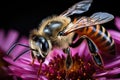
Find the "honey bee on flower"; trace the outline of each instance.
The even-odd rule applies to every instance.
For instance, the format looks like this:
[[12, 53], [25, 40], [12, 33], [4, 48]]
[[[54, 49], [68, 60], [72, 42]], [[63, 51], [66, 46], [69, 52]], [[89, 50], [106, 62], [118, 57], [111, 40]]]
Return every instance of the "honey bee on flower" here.
[[[113, 15], [106, 12], [99, 12], [93, 13], [90, 17], [84, 16], [81, 17], [76, 19], [76, 21], [72, 21], [70, 17], [72, 15], [77, 14], [81, 14], [89, 10], [89, 8], [92, 2], [92, 0], [84, 0], [77, 3], [71, 7], [67, 10], [66, 10], [61, 14], [57, 16], [47, 17], [49, 18], [44, 19], [38, 27], [38, 29], [36, 29], [32, 30], [30, 35], [29, 40], [30, 46], [18, 43], [13, 44], [13, 46], [8, 50], [8, 54], [10, 54], [13, 49], [18, 45], [23, 46], [28, 48], [28, 49], [24, 51], [15, 58], [14, 61], [15, 61], [22, 55], [27, 52], [31, 50], [32, 60], [33, 58], [33, 64], [35, 59], [36, 59], [39, 61], [40, 65], [40, 69], [39, 72], [41, 70], [42, 64], [49, 53], [55, 48], [58, 49], [56, 48], [62, 49], [65, 54], [67, 54], [67, 56], [65, 60], [67, 71], [73, 65], [73, 61], [72, 59], [70, 47], [75, 48], [81, 44], [83, 40], [86, 40], [88, 45], [91, 57], [94, 63], [99, 67], [104, 67], [104, 63], [100, 54], [99, 55], [99, 50], [103, 52], [104, 54], [115, 55], [115, 45], [114, 41], [108, 31], [102, 26], [100, 25], [106, 23], [114, 19], [114, 17]], [[78, 40], [77, 41], [73, 43], [73, 42], [78, 36]]]

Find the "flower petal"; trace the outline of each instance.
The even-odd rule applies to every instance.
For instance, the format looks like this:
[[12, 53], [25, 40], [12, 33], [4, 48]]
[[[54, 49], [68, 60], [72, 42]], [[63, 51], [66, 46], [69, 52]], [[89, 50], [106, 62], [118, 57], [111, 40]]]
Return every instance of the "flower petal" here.
[[[16, 58], [16, 56], [17, 56], [20, 54], [25, 50], [29, 48], [24, 47], [24, 46], [20, 46], [18, 45], [12, 50], [12, 52], [11, 52], [12, 54], [9, 55], [12, 56], [13, 58]], [[24, 45], [28, 45], [28, 40], [25, 37], [23, 37], [19, 40], [19, 42], [17, 43], [24, 44]], [[28, 55], [28, 54], [24, 54], [24, 55]], [[22, 57], [23, 55], [19, 57]], [[29, 55], [30, 55], [30, 54]]]
[[2, 45], [3, 47], [2, 43], [3, 44], [5, 36], [4, 32], [5, 31], [0, 29], [0, 48], [3, 48]]
[[110, 79], [111, 78], [116, 75], [120, 74], [120, 68], [114, 68], [116, 69], [106, 70], [104, 71], [106, 72], [101, 72], [94, 74], [94, 77], [107, 77], [107, 75]]
[[115, 23], [116, 27], [120, 30], [120, 17], [116, 17], [115, 19]]
[[120, 68], [116, 68], [110, 71], [108, 71], [108, 76], [109, 74], [112, 75], [120, 74]]
[[113, 30], [109, 30], [110, 33], [115, 42], [116, 50], [116, 54], [119, 54], [120, 56], [120, 32]]
[[[4, 41], [3, 45], [4, 51], [7, 51], [10, 47], [16, 40], [17, 39], [19, 34], [17, 34], [19, 33], [13, 30], [10, 30], [7, 36]], [[11, 37], [12, 37], [12, 38], [11, 39]]]
[[120, 58], [119, 60], [113, 61], [110, 63], [105, 65], [105, 69], [106, 67], [107, 69], [115, 67], [120, 66]]
[[99, 80], [108, 80], [104, 77], [100, 77], [100, 78], [97, 79]]
[[113, 30], [108, 30], [110, 33], [112, 37], [115, 41], [115, 42], [120, 43], [120, 32]]

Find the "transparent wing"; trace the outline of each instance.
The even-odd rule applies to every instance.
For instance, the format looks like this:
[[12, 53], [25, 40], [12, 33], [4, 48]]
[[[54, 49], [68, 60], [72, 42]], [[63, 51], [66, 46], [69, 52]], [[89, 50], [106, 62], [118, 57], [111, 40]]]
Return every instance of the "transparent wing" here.
[[93, 19], [95, 24], [102, 24], [110, 21], [114, 19], [114, 16], [111, 14], [104, 12], [96, 12], [98, 13], [94, 13], [90, 18], [92, 18]]
[[89, 17], [82, 17], [76, 21], [77, 22], [73, 24], [72, 22], [69, 26], [68, 24], [68, 26], [64, 31], [65, 34], [67, 34], [76, 30], [80, 28], [87, 27], [91, 26], [92, 25], [102, 24], [110, 21], [115, 18], [114, 17], [112, 14], [111, 14], [104, 12], [99, 12], [95, 13]]
[[60, 15], [65, 16], [69, 16], [75, 14], [80, 14], [89, 10], [89, 6], [90, 7], [93, 0], [84, 0], [82, 1], [81, 1], [77, 3], [64, 12]]

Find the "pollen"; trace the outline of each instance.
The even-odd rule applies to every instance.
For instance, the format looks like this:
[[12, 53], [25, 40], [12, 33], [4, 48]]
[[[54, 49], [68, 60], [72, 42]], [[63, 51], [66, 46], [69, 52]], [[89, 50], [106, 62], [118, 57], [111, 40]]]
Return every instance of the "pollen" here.
[[63, 55], [62, 57], [58, 56], [54, 57], [51, 61], [50, 59], [50, 62], [48, 66], [46, 66], [46, 70], [47, 71], [43, 71], [44, 74], [46, 72], [46, 77], [50, 80], [65, 80], [67, 76], [67, 79], [70, 80], [83, 80], [81, 79], [88, 80], [95, 80], [91, 77], [95, 72], [95, 68], [93, 63], [86, 61], [77, 54], [72, 57], [73, 61], [73, 63], [71, 67], [69, 68], [71, 69], [66, 69], [65, 62], [66, 59]]
[[86, 76], [86, 73], [84, 71], [83, 75]]
[[47, 73], [46, 75], [48, 78], [49, 74], [49, 73]]
[[59, 75], [58, 74], [57, 79], [61, 79], [61, 76]]

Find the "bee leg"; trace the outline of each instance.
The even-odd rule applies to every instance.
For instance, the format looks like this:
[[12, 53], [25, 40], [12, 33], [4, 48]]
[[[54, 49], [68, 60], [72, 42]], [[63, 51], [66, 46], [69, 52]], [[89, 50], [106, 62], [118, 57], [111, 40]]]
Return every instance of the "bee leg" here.
[[38, 78], [41, 72], [42, 65], [43, 61], [41, 58], [41, 56], [37, 56], [37, 59], [40, 64], [37, 74]]
[[65, 60], [66, 72], [66, 80], [68, 80], [68, 68], [69, 70], [73, 63], [72, 57], [70, 52], [70, 48], [67, 48], [62, 51], [65, 52], [67, 55], [66, 62]]
[[79, 34], [75, 33], [72, 39], [73, 42], [78, 36], [78, 35]]
[[33, 65], [36, 57], [35, 56], [32, 50], [31, 52], [32, 60], [31, 64]]
[[72, 57], [70, 52], [70, 48], [67, 48], [62, 51], [64, 52], [68, 55], [67, 56], [65, 64], [66, 62], [66, 67], [68, 70], [71, 66], [73, 62], [72, 59]]
[[42, 65], [42, 61], [40, 61], [40, 64], [39, 69], [37, 73], [37, 76], [39, 76], [41, 72]]
[[103, 68], [103, 62], [101, 56], [98, 52], [98, 50], [95, 44], [88, 38], [86, 38], [88, 45], [90, 51], [92, 56], [93, 60], [97, 66]]
[[[75, 48], [79, 46], [85, 38], [83, 35], [82, 37], [81, 37], [74, 43], [69, 44], [70, 47]], [[77, 38], [77, 33], [76, 36]], [[73, 39], [74, 41], [74, 38]]]

